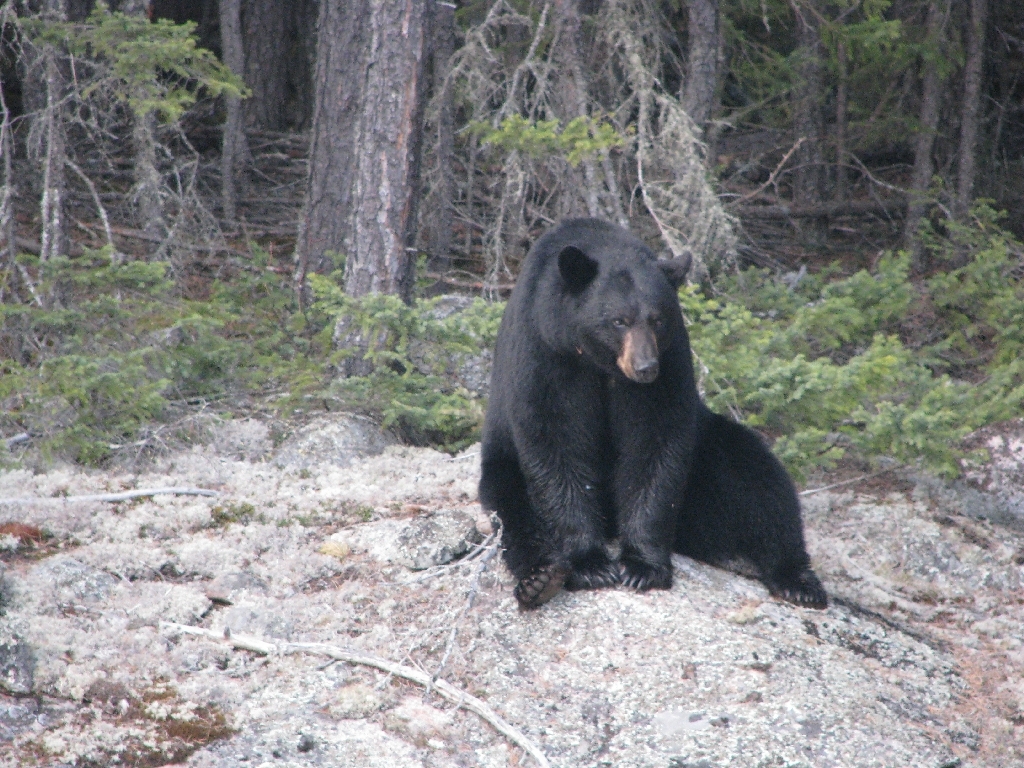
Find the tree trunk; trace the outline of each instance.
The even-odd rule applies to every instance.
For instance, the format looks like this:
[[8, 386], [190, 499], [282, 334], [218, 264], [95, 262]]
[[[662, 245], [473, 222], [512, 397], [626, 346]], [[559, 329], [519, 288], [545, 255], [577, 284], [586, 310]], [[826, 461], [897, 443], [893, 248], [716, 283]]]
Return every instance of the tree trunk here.
[[[588, 86], [581, 60], [582, 36], [582, 24], [580, 10], [580, 0], [563, 0], [557, 6], [557, 12], [562, 31], [558, 63], [562, 72], [561, 83], [561, 116], [565, 124], [578, 117], [588, 117]], [[589, 217], [601, 217], [605, 215], [600, 204], [601, 189], [597, 174], [597, 167], [593, 156], [589, 155], [582, 158], [583, 183], [579, 186]]]
[[713, 114], [718, 83], [718, 66], [720, 27], [720, 9], [718, 0], [688, 0], [688, 63], [686, 79], [682, 98], [684, 109], [697, 125], [704, 128]]
[[318, 52], [315, 82], [317, 90], [311, 142], [307, 205], [299, 244], [299, 280], [310, 269], [324, 273], [332, 266], [331, 252], [345, 254], [345, 290], [354, 297], [373, 292], [393, 293], [408, 299], [412, 289], [413, 263], [409, 253], [415, 231], [424, 88], [422, 76], [429, 4], [396, 0], [324, 1], [318, 24]]
[[[4, 89], [0, 87], [0, 155], [3, 161], [3, 184], [0, 190], [0, 233], [5, 239], [4, 257], [0, 262], [0, 269], [6, 277], [0, 281], [0, 304], [7, 303], [8, 288], [14, 289], [16, 266], [17, 246], [14, 205], [14, 199], [17, 192], [15, 186], [13, 166], [14, 143], [10, 112], [4, 94]], [[0, 23], [8, 20], [0, 14]]]
[[[223, 129], [221, 164], [221, 189], [223, 218], [232, 224], [236, 219], [237, 194], [234, 175], [236, 166], [241, 159], [249, 154], [246, 137], [243, 129], [241, 100], [238, 96], [226, 95], [227, 114]], [[241, 27], [241, 0], [219, 0], [222, 59], [225, 65], [238, 75], [246, 70]]]
[[411, 296], [414, 263], [409, 252], [415, 235], [424, 94], [422, 75], [429, 4], [385, 0], [371, 8], [370, 24], [372, 32], [368, 54], [362, 113], [355, 139], [358, 150], [353, 247], [345, 264], [346, 291], [354, 297], [373, 292], [394, 293], [408, 300]]
[[918, 272], [923, 269], [923, 253], [918, 236], [918, 231], [927, 207], [927, 194], [933, 173], [932, 153], [937, 130], [941, 98], [941, 81], [938, 65], [938, 61], [944, 49], [945, 26], [949, 15], [951, 0], [930, 4], [925, 45], [930, 49], [923, 63], [923, 80], [918, 132], [915, 143], [915, 155], [907, 217], [905, 223], [904, 239], [907, 247], [912, 251], [912, 267]]
[[45, 138], [45, 153], [43, 157], [43, 184], [41, 206], [40, 260], [44, 261], [57, 256], [67, 255], [69, 244], [68, 224], [66, 208], [67, 187], [65, 169], [67, 159], [66, 148], [65, 122], [61, 107], [64, 95], [65, 81], [58, 59], [58, 52], [50, 45], [46, 45], [41, 49], [45, 74], [46, 106], [41, 116]]
[[437, 3], [431, 21], [431, 86], [437, 106], [436, 118], [437, 123], [436, 166], [432, 203], [429, 245], [430, 251], [429, 268], [435, 272], [444, 272], [450, 268], [451, 260], [453, 213], [453, 203], [455, 192], [455, 146], [453, 94], [446, 81], [451, 69], [450, 63], [455, 51], [456, 24], [453, 4]]
[[835, 159], [835, 167], [836, 175], [834, 195], [834, 200], [845, 200], [848, 195], [846, 165], [846, 135], [848, 102], [847, 79], [847, 59], [845, 43], [841, 38], [837, 43], [837, 62], [838, 72], [836, 92]]
[[[812, 0], [799, 2], [791, 0], [797, 19], [799, 48], [798, 53], [798, 80], [794, 94], [794, 129], [797, 138], [805, 138], [797, 151], [793, 185], [793, 202], [798, 207], [810, 207], [822, 202], [825, 195], [825, 165], [822, 145], [825, 134], [823, 103], [824, 78], [823, 74], [824, 48], [820, 32], [820, 18]], [[806, 234], [811, 244], [820, 247], [824, 245], [827, 235], [828, 219], [823, 217], [810, 221]]]
[[956, 208], [955, 213], [961, 219], [967, 216], [971, 203], [976, 170], [976, 150], [978, 130], [987, 5], [987, 0], [970, 0], [971, 11], [967, 35], [966, 58], [964, 72], [964, 93], [962, 109]]
[[[292, 53], [287, 36], [292, 14], [285, 12], [280, 0], [245, 0], [241, 3], [239, 39], [244, 43], [244, 54], [240, 57], [244, 62], [244, 68], [235, 71], [243, 75], [246, 83], [252, 91], [252, 97], [245, 102], [245, 122], [249, 127], [277, 131], [284, 130], [287, 124], [286, 109], [288, 74], [287, 58]], [[224, 62], [234, 70], [234, 66], [228, 60], [228, 49], [226, 39], [224, 43]], [[221, 0], [222, 39], [225, 1]], [[231, 4], [239, 4], [241, 0], [231, 0]]]
[[[156, 114], [153, 109], [144, 114], [134, 114], [132, 136], [135, 159], [134, 173], [135, 177], [135, 185], [133, 192], [136, 210], [136, 217], [140, 227], [149, 238], [160, 238], [168, 231], [163, 217], [162, 178], [157, 163]], [[150, 11], [150, 3], [146, 0], [123, 0], [115, 9], [127, 15], [148, 16]]]
[[368, 0], [346, 3], [335, 0], [322, 0], [317, 25], [317, 56], [313, 81], [315, 90], [313, 122], [311, 130], [306, 200], [300, 224], [296, 247], [296, 283], [302, 300], [307, 271], [327, 274], [335, 267], [335, 258], [344, 256], [351, 244], [354, 179], [356, 165], [355, 132], [361, 109], [366, 50], [369, 44], [369, 24], [365, 11]]

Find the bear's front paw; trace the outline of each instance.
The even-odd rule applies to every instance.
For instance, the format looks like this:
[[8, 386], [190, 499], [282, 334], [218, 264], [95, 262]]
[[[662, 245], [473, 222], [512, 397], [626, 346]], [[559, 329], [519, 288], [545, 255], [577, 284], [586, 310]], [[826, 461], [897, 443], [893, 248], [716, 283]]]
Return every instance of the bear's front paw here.
[[811, 569], [807, 568], [794, 575], [786, 574], [781, 576], [777, 575], [766, 583], [770, 593], [774, 596], [802, 607], [821, 609], [827, 608], [828, 602], [827, 594], [816, 575]]
[[521, 609], [531, 609], [539, 607], [551, 599], [563, 586], [568, 575], [566, 569], [553, 565], [545, 565], [537, 568], [520, 580], [514, 589], [514, 594]]
[[575, 566], [566, 581], [565, 588], [571, 590], [597, 589], [617, 586], [621, 580], [621, 576], [618, 566], [605, 555], [595, 561]]
[[671, 565], [654, 565], [637, 559], [624, 559], [621, 564], [621, 582], [626, 586], [641, 591], [646, 591], [652, 589], [670, 589], [672, 584], [672, 576]]

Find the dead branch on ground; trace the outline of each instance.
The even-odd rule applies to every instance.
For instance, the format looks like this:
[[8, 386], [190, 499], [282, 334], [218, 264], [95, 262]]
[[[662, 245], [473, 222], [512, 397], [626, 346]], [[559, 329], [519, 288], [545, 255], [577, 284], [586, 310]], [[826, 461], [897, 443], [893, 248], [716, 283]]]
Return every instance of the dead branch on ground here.
[[[431, 676], [424, 672], [369, 655], [347, 650], [337, 646], [321, 643], [269, 642], [258, 638], [217, 631], [169, 622], [160, 622], [161, 630], [202, 637], [215, 641], [230, 644], [233, 648], [268, 656], [291, 655], [300, 653], [322, 655], [337, 661], [374, 668], [426, 687], [431, 685]], [[550, 768], [550, 763], [539, 747], [482, 701], [469, 693], [443, 680], [435, 680], [432, 686], [440, 695], [457, 706], [467, 709], [477, 715], [510, 741], [525, 750], [543, 768]]]

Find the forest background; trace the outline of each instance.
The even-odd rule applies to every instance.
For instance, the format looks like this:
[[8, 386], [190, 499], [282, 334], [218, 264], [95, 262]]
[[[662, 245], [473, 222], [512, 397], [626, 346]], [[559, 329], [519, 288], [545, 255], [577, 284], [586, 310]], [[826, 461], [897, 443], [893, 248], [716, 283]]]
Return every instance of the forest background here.
[[485, 367], [506, 297], [529, 244], [565, 216], [597, 215], [629, 227], [665, 255], [692, 254], [695, 267], [680, 296], [689, 323], [701, 388], [712, 407], [760, 429], [797, 477], [840, 465], [860, 471], [912, 462], [949, 475], [961, 470], [960, 439], [979, 426], [1021, 415], [1024, 335], [1024, 7], [1009, 0], [470, 0], [456, 3], [385, 0], [121, 0], [8, 0], [0, 6], [0, 174], [0, 429], [11, 450], [0, 462], [67, 459], [90, 464], [133, 461], [199, 437], [200, 414], [260, 413], [287, 423], [326, 410], [358, 411], [380, 419], [409, 442], [456, 450], [477, 439], [487, 389], [469, 384], [467, 369]]

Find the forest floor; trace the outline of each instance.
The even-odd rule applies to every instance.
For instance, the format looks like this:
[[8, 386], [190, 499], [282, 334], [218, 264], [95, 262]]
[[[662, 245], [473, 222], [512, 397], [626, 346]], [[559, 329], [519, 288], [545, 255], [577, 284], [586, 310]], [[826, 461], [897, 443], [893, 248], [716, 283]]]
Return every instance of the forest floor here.
[[[1014, 486], [1024, 458], [1024, 425], [1012, 422], [978, 437], [996, 457], [958, 486], [894, 471], [804, 495], [808, 544], [833, 605], [821, 612], [774, 601], [757, 582], [677, 556], [674, 588], [642, 595], [623, 589], [561, 594], [537, 612], [519, 612], [488, 520], [476, 503], [477, 447], [455, 456], [396, 445], [365, 421], [334, 415], [305, 425], [277, 446], [266, 423], [254, 419], [210, 420], [204, 443], [157, 458], [144, 466], [91, 470], [68, 466], [0, 472], [0, 765], [11, 766], [439, 766], [737, 766], [1003, 767], [1024, 762], [1024, 598], [1024, 518], [1017, 518]], [[217, 495], [151, 495], [111, 502], [75, 497], [169, 487], [211, 490]], [[815, 478], [816, 488], [844, 479]]]

